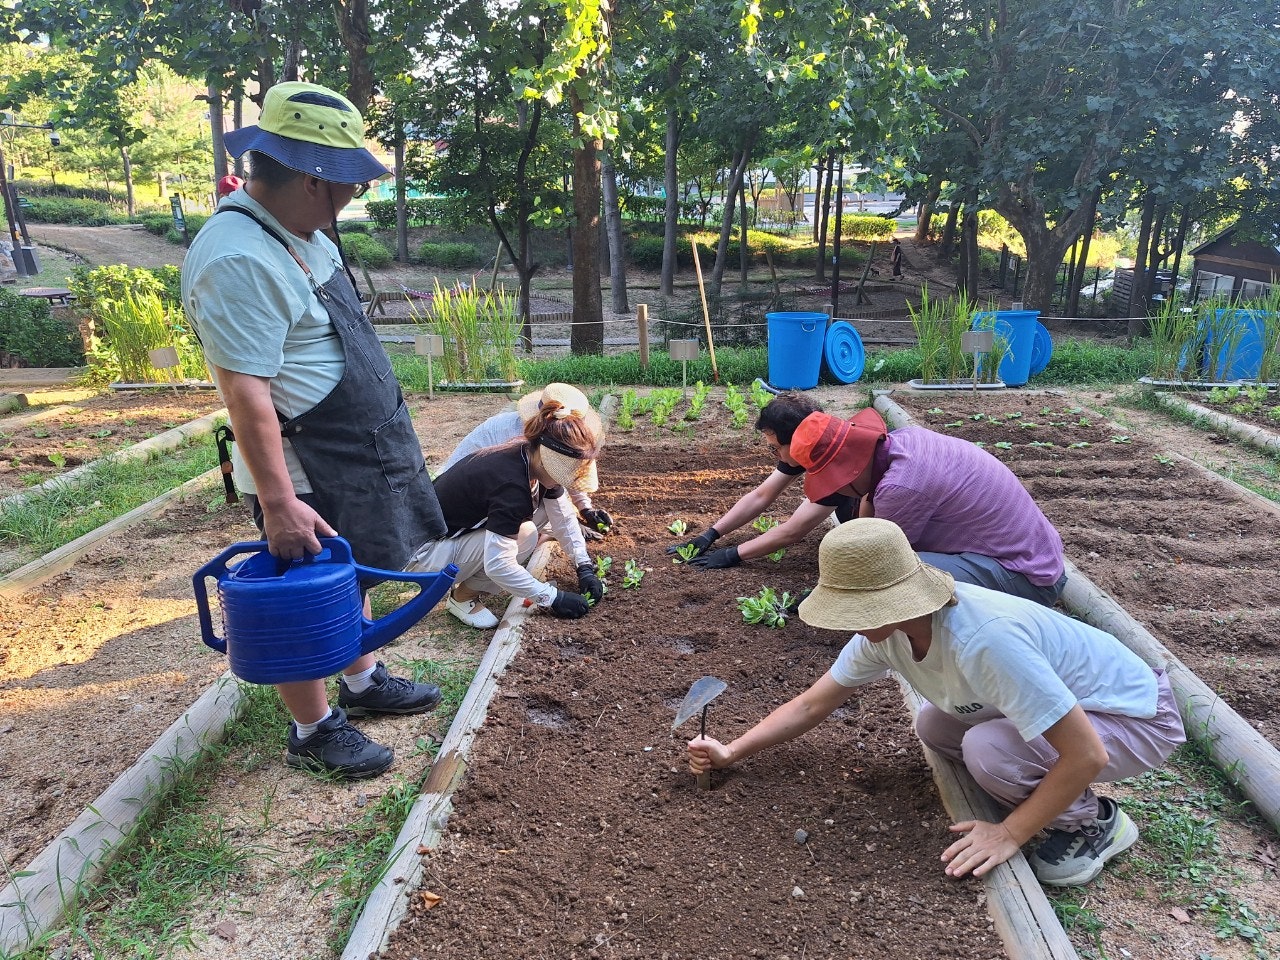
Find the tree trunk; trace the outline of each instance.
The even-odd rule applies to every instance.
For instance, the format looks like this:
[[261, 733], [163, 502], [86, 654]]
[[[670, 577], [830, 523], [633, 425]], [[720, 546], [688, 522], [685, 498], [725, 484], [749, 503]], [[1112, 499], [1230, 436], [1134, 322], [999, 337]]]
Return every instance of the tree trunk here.
[[746, 189], [740, 189], [739, 194], [740, 230], [740, 286], [741, 291], [744, 296], [748, 293], [749, 268], [748, 223], [747, 217]]
[[920, 205], [918, 213], [918, 221], [914, 238], [915, 244], [923, 244], [928, 241], [933, 211], [940, 194], [942, 180], [938, 174], [930, 177], [925, 196]]
[[366, 113], [372, 100], [375, 88], [375, 78], [370, 55], [371, 41], [368, 4], [367, 0], [334, 0], [334, 9], [342, 43], [348, 64], [348, 74], [347, 97], [362, 115]]
[[972, 194], [966, 199], [961, 230], [961, 255], [957, 278], [957, 290], [965, 292], [971, 299], [977, 297], [978, 291], [979, 256], [978, 247], [978, 223], [976, 199]]
[[629, 313], [625, 257], [625, 246], [619, 202], [616, 170], [609, 154], [605, 151], [601, 157], [602, 185], [604, 204], [604, 216], [608, 241], [609, 253], [612, 310], [616, 313]]
[[948, 213], [939, 247], [940, 254], [944, 257], [949, 256], [955, 243], [957, 221], [960, 210], [960, 203], [953, 199], [949, 205]]
[[[236, 86], [232, 92], [232, 109], [233, 116], [232, 120], [233, 128], [237, 130], [243, 126], [243, 105], [244, 95], [242, 86]], [[246, 172], [245, 154], [234, 159], [234, 174], [244, 179]], [[225, 157], [225, 146], [222, 152]]]
[[223, 100], [221, 91], [211, 83], [207, 88], [213, 167], [214, 184], [228, 174], [227, 155], [223, 137], [224, 128], [223, 117]]
[[815, 215], [815, 219], [820, 219], [817, 261], [815, 272], [815, 279], [821, 281], [825, 279], [826, 273], [826, 243], [829, 225], [832, 185], [834, 178], [835, 150], [830, 150], [826, 159], [826, 174], [820, 216]]
[[744, 187], [745, 172], [749, 163], [756, 132], [752, 130], [747, 132], [744, 142], [735, 154], [729, 181], [716, 257], [711, 279], [709, 294], [715, 298], [720, 295], [724, 273], [727, 267], [727, 253], [734, 217], [734, 209], [738, 194]]
[[1172, 247], [1173, 257], [1172, 272], [1174, 280], [1174, 295], [1177, 291], [1177, 281], [1180, 269], [1180, 264], [1191, 217], [1191, 203], [1185, 203], [1180, 217], [1179, 223]]
[[814, 215], [812, 226], [813, 243], [818, 244], [820, 239], [820, 215], [821, 205], [820, 200], [823, 190], [825, 158], [820, 158], [815, 164]]
[[665, 210], [664, 238], [660, 285], [660, 293], [670, 297], [674, 292], [674, 278], [677, 266], [677, 245], [680, 203], [677, 164], [677, 153], [679, 145], [681, 128], [679, 111], [672, 107], [667, 109], [664, 166]]
[[397, 113], [395, 120], [394, 160], [395, 166], [395, 195], [396, 211], [397, 261], [403, 264], [409, 263], [407, 199], [405, 168], [405, 139], [404, 126]]
[[1079, 312], [1079, 297], [1087, 267], [1089, 248], [1096, 218], [1097, 206], [1100, 200], [1101, 189], [1097, 188], [1090, 196], [1088, 203], [1088, 212], [1082, 234], [1080, 252], [1069, 285], [1066, 311], [1068, 316], [1077, 317]]
[[131, 219], [135, 214], [135, 207], [134, 186], [132, 172], [132, 163], [128, 146], [122, 144], [120, 148], [126, 193], [127, 214]]
[[1127, 313], [1129, 318], [1128, 333], [1131, 338], [1143, 335], [1146, 330], [1147, 303], [1142, 297], [1150, 240], [1151, 228], [1155, 211], [1155, 199], [1149, 195], [1143, 200], [1137, 251], [1134, 265], [1130, 298], [1127, 308]]
[[570, 108], [574, 116], [573, 137], [579, 145], [573, 149], [574, 166], [573, 185], [574, 209], [573, 252], [573, 322], [571, 326], [571, 355], [603, 354], [604, 345], [602, 298], [599, 268], [599, 249], [601, 192], [601, 167], [599, 155], [602, 145], [598, 138], [587, 138], [581, 126], [582, 103], [577, 93], [570, 93]]

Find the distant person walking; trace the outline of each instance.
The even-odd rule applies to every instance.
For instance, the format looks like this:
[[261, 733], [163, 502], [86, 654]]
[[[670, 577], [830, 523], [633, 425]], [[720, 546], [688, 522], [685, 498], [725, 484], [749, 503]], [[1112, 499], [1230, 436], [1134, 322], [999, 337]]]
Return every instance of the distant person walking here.
[[901, 279], [903, 275], [902, 264], [903, 266], [903, 252], [899, 239], [895, 236], [891, 241], [890, 261], [892, 278], [895, 280]]

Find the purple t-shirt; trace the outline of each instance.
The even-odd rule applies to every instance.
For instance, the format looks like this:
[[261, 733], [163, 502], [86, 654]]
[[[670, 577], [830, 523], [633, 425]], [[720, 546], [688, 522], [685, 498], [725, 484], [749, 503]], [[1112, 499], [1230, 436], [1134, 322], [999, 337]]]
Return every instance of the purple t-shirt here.
[[968, 441], [914, 426], [892, 431], [877, 451], [875, 473], [879, 478], [874, 490], [874, 516], [892, 521], [902, 528], [915, 551], [955, 554], [969, 552], [991, 557], [1008, 570], [1024, 575], [1035, 586], [1052, 586], [1064, 572], [1063, 540], [1012, 471], [986, 451]]

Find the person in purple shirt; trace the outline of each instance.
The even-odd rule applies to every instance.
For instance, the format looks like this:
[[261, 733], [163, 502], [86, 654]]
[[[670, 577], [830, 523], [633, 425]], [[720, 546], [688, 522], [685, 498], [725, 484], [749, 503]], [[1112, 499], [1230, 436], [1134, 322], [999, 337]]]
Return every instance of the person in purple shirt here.
[[1067, 583], [1062, 539], [1015, 475], [995, 457], [970, 442], [914, 426], [888, 432], [877, 412], [867, 407], [848, 421], [819, 411], [809, 415], [794, 432], [790, 455], [805, 468], [805, 495], [813, 503], [839, 493], [860, 499], [859, 517], [873, 516], [897, 523], [925, 564], [950, 572], [954, 579], [1053, 606]]

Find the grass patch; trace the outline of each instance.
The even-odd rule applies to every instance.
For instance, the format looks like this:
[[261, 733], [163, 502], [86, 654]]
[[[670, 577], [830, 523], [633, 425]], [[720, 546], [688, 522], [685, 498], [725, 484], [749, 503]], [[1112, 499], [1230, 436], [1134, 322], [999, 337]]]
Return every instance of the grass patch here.
[[[1149, 878], [1154, 895], [1162, 902], [1196, 905], [1196, 920], [1210, 927], [1219, 940], [1241, 939], [1262, 957], [1273, 947], [1266, 935], [1278, 928], [1275, 918], [1260, 914], [1231, 890], [1239, 877], [1218, 836], [1217, 827], [1223, 817], [1253, 825], [1261, 822], [1228, 778], [1194, 743], [1180, 746], [1164, 766], [1122, 783], [1132, 791], [1121, 803], [1141, 830], [1141, 840], [1110, 868], [1121, 876]], [[1105, 923], [1088, 908], [1089, 889], [1046, 889], [1046, 893], [1065, 928], [1083, 933], [1095, 950], [1081, 956], [1103, 956], [1101, 938]]]
[[[160, 453], [145, 460], [105, 461], [90, 469], [81, 482], [58, 487], [35, 495], [21, 503], [0, 509], [0, 543], [36, 554], [43, 554], [66, 544], [189, 480], [218, 466], [216, 446], [204, 437], [177, 449]], [[211, 510], [218, 509], [220, 498], [209, 506]]]
[[[336, 953], [341, 951], [370, 892], [379, 881], [391, 855], [396, 838], [418, 796], [428, 768], [419, 780], [410, 781], [398, 776], [392, 786], [357, 821], [334, 828], [328, 835], [332, 844], [313, 856], [298, 874], [316, 894], [328, 891], [337, 893], [331, 922], [330, 943]], [[451, 722], [468, 690], [474, 673], [475, 663], [440, 663], [428, 660], [411, 660], [399, 664], [414, 680], [435, 683], [441, 687], [443, 699], [435, 713], [440, 723], [447, 725]], [[435, 759], [440, 744], [419, 737], [413, 756], [429, 753]]]

